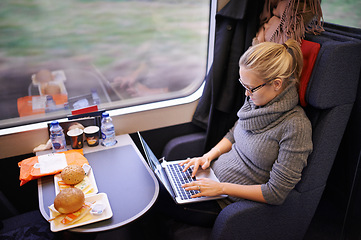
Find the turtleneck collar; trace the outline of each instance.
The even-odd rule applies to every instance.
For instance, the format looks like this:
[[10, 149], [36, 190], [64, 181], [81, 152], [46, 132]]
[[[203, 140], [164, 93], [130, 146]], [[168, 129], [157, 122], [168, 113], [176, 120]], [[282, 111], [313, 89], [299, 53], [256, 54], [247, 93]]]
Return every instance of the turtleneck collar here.
[[298, 103], [298, 94], [296, 86], [293, 84], [288, 86], [278, 95], [268, 103], [264, 106], [256, 108], [253, 102], [248, 98], [238, 113], [239, 121], [240, 126], [244, 129], [257, 133], [263, 132], [273, 127], [283, 120]]

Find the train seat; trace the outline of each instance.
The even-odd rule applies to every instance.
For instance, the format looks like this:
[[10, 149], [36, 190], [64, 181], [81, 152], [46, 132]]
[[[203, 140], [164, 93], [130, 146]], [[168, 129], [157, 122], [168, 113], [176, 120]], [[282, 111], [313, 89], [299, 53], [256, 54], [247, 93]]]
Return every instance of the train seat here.
[[[306, 232], [318, 205], [326, 185], [327, 179], [333, 164], [355, 101], [360, 74], [361, 58], [358, 51], [361, 47], [361, 41], [353, 38], [330, 32], [325, 32], [318, 36], [307, 35], [306, 40], [317, 43], [321, 46], [307, 85], [304, 99], [306, 104], [304, 108], [312, 124], [314, 149], [308, 160], [308, 164], [303, 172], [301, 180], [290, 193], [282, 205], [276, 206], [245, 200], [240, 201], [229, 205], [221, 211], [211, 231], [210, 239], [302, 239]], [[205, 133], [197, 133], [171, 140], [165, 147], [163, 154], [167, 159], [185, 159], [191, 148], [193, 156], [199, 156], [203, 154], [204, 148], [200, 147], [205, 141]]]

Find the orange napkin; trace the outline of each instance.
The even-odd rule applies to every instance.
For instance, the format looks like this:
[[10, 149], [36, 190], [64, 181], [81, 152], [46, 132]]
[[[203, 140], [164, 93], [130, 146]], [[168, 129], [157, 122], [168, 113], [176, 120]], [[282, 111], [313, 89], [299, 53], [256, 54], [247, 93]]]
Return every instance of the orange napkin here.
[[[38, 156], [37, 156], [25, 159], [18, 163], [18, 165], [20, 168], [20, 187], [31, 180], [39, 178], [43, 176], [52, 175], [59, 173], [63, 170], [62, 169], [58, 169], [53, 171], [54, 172], [41, 173], [40, 168], [33, 165], [39, 163], [38, 158]], [[75, 149], [77, 150], [72, 150], [66, 151], [61, 153], [65, 154], [67, 165], [71, 165], [75, 164], [76, 165], [83, 166], [83, 164], [89, 164], [87, 160], [84, 156], [83, 153], [83, 149]]]
[[[38, 114], [44, 114], [45, 112], [45, 108], [33, 109], [32, 105], [33, 97], [41, 97], [39, 96], [26, 96], [17, 99], [17, 104], [19, 116], [21, 117]], [[52, 95], [56, 105], [61, 105], [67, 102], [68, 102], [68, 98], [67, 94], [56, 94]]]

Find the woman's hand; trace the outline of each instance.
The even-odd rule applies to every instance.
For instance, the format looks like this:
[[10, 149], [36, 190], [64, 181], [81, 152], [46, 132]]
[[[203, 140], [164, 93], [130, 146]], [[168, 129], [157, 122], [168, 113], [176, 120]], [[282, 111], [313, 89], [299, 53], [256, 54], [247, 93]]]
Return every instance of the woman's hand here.
[[181, 166], [185, 165], [183, 172], [184, 172], [190, 167], [193, 165], [194, 167], [192, 175], [192, 177], [195, 177], [200, 165], [202, 168], [203, 169], [207, 169], [210, 165], [210, 159], [204, 155], [201, 157], [191, 158], [191, 159], [189, 158], [186, 160], [180, 163]]
[[185, 172], [189, 167], [194, 166], [192, 177], [195, 177], [200, 165], [202, 169], [206, 169], [210, 166], [210, 162], [213, 160], [217, 158], [224, 153], [228, 152], [230, 150], [232, 146], [232, 142], [226, 138], [223, 138], [218, 144], [209, 151], [206, 153], [201, 157], [189, 158], [186, 160], [180, 163], [181, 166], [185, 165], [183, 172]]
[[194, 198], [204, 196], [216, 196], [224, 194], [223, 189], [221, 183], [218, 182], [207, 178], [201, 178], [196, 181], [182, 185], [183, 188], [188, 191], [191, 190], [197, 190], [201, 192], [190, 197]]

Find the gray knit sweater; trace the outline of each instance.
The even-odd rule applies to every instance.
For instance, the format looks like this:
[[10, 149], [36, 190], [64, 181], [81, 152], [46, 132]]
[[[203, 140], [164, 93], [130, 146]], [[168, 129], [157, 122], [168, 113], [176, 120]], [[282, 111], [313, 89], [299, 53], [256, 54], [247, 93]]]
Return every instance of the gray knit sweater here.
[[[231, 150], [212, 162], [212, 168], [221, 182], [226, 182], [249, 185], [261, 184], [262, 193], [267, 203], [277, 205], [282, 204], [289, 193], [301, 179], [301, 173], [303, 169], [307, 164], [307, 159], [313, 148], [311, 136], [312, 136], [312, 131], [310, 122], [303, 110], [298, 104], [298, 94], [295, 85], [289, 86], [280, 94], [263, 107], [257, 108], [251, 100], [246, 100], [243, 106], [238, 113], [239, 119], [225, 137], [233, 143]], [[232, 202], [241, 200], [239, 198], [229, 197]]]

